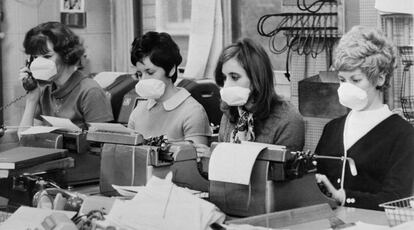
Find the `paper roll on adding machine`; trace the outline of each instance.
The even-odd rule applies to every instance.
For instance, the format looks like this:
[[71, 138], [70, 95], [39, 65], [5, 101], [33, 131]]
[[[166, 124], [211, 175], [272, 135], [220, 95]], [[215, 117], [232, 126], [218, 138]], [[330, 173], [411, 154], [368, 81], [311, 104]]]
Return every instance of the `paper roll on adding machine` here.
[[100, 188], [102, 194], [113, 194], [112, 184], [126, 186], [144, 186], [149, 178], [153, 175], [164, 178], [170, 170], [173, 174], [172, 181], [177, 185], [200, 191], [209, 192], [209, 201], [215, 204], [226, 214], [234, 216], [250, 216], [283, 210], [324, 203], [328, 203], [331, 207], [337, 207], [336, 202], [322, 193], [318, 186], [314, 175], [315, 167], [313, 163], [315, 159], [313, 155], [308, 152], [291, 152], [283, 146], [279, 146], [248, 142], [239, 144], [221, 143], [213, 143], [211, 148], [213, 152], [209, 164], [209, 180], [202, 176], [201, 168], [198, 164], [195, 148], [189, 142], [169, 143], [161, 137], [144, 140], [141, 135], [133, 141], [120, 138], [113, 138], [107, 133], [90, 133], [95, 141], [100, 141], [104, 142], [101, 155], [101, 165]]

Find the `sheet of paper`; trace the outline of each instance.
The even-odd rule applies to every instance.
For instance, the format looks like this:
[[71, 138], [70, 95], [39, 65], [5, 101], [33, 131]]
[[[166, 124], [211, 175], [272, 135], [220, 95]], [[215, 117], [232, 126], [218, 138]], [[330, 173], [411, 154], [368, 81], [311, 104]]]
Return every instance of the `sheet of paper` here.
[[124, 186], [114, 185], [113, 183], [112, 187], [122, 196], [128, 197], [132, 197], [134, 196], [145, 187], [141, 186]]
[[241, 145], [242, 144], [257, 145], [266, 147], [271, 150], [285, 150], [286, 148], [285, 146], [281, 145], [276, 145], [263, 143], [247, 141], [241, 141]]
[[251, 172], [256, 159], [259, 154], [266, 146], [262, 145], [236, 144], [230, 143], [219, 143], [213, 151], [210, 159], [209, 168], [209, 180], [211, 180], [249, 185], [250, 181]]
[[[5, 230], [16, 229], [14, 230], [23, 229], [35, 229], [35, 227], [40, 227], [41, 223], [45, 218], [53, 213], [59, 212], [60, 213], [64, 213], [70, 220], [77, 212], [65, 211], [60, 211], [44, 209], [35, 208], [31, 207], [22, 206], [14, 212], [7, 220], [0, 225], [0, 230]], [[38, 229], [43, 229], [42, 227]]]
[[128, 128], [121, 124], [117, 123], [89, 123], [90, 127], [89, 126], [89, 131], [96, 132], [108, 132], [123, 133], [127, 134], [136, 133], [135, 130]]
[[79, 132], [83, 131], [77, 126], [69, 119], [65, 118], [54, 117], [50, 116], [41, 115], [43, 119], [50, 123], [52, 126], [60, 128], [58, 129], [60, 130], [72, 132]]
[[47, 126], [33, 126], [21, 132], [21, 135], [27, 135], [36, 134], [45, 133], [49, 133], [55, 130], [59, 129], [59, 127]]

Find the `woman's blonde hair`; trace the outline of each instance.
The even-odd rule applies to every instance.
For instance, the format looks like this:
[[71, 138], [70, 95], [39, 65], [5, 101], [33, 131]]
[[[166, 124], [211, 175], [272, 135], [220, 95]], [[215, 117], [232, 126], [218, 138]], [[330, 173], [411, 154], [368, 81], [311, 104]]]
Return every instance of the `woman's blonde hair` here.
[[396, 56], [397, 52], [394, 44], [386, 38], [384, 34], [380, 30], [359, 26], [355, 26], [341, 38], [338, 45], [335, 50], [334, 57], [334, 62], [332, 68], [337, 71], [352, 71], [358, 68], [360, 68], [363, 73], [366, 74], [371, 84], [376, 85], [380, 75], [384, 76], [385, 80], [384, 84], [377, 89], [383, 89], [389, 86], [390, 79], [393, 75], [394, 70], [396, 67]]

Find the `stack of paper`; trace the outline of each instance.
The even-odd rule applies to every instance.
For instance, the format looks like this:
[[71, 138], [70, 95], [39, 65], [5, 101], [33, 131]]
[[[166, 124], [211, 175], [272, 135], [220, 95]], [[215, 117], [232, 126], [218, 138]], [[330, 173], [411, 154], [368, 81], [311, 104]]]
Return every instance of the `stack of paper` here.
[[178, 187], [171, 182], [171, 176], [167, 176], [166, 180], [153, 177], [149, 180], [146, 187], [138, 192], [136, 196], [131, 200], [127, 201], [117, 200], [106, 218], [118, 226], [127, 229], [143, 229], [209, 229], [209, 225], [216, 222], [223, 223], [225, 216], [215, 205], [192, 195], [182, 188]]

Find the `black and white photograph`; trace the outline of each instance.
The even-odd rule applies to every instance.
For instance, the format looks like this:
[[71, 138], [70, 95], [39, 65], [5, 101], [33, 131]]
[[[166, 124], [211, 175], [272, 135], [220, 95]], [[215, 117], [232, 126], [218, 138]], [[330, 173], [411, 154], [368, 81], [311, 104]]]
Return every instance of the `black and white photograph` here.
[[61, 10], [59, 11], [64, 12], [70, 13], [79, 12], [85, 12], [85, 0], [60, 0], [61, 7], [60, 8]]
[[338, 229], [397, 230], [414, 229], [414, 0], [58, 0], [0, 0], [0, 201], [0, 230], [311, 230]]

